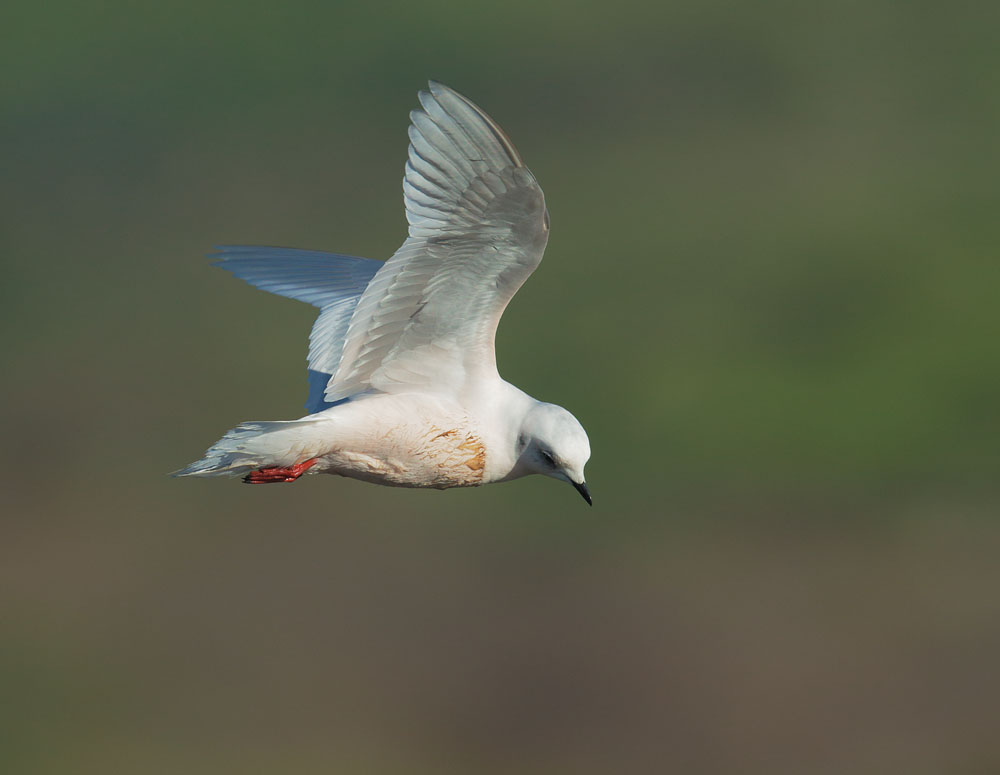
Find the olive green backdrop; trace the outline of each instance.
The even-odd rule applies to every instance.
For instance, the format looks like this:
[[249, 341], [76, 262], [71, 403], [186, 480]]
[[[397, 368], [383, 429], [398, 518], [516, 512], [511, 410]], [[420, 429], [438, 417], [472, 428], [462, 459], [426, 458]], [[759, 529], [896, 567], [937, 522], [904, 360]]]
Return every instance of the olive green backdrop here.
[[[996, 730], [1000, 628], [998, 490], [1000, 107], [998, 30], [984, 3], [617, 2], [159, 3], [12, 2], [0, 22], [0, 243], [3, 386], [0, 548], [0, 770], [15, 773], [988, 773], [1000, 768]], [[405, 492], [322, 476], [275, 488], [166, 478], [239, 421], [300, 416], [311, 307], [260, 293], [207, 264], [213, 243], [279, 244], [387, 258], [405, 236], [400, 189], [408, 114], [428, 77], [465, 92], [505, 126], [547, 193], [553, 231], [544, 263], [510, 306], [497, 342], [502, 375], [538, 397], [567, 405], [590, 431], [592, 510], [568, 486], [538, 478], [475, 491]]]

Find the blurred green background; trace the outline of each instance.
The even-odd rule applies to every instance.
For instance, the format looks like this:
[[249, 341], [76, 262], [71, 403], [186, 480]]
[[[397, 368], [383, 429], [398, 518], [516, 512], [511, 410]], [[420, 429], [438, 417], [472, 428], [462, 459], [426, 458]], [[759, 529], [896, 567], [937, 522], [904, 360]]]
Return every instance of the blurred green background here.
[[[989, 4], [724, 2], [282, 3], [12, 2], [0, 23], [0, 246], [4, 375], [0, 559], [0, 771], [15, 773], [998, 773], [1000, 610], [998, 450], [1000, 235], [1000, 48]], [[203, 259], [214, 243], [279, 244], [387, 258], [406, 234], [400, 192], [408, 112], [428, 77], [465, 92], [505, 126], [545, 190], [554, 228], [544, 263], [512, 303], [497, 340], [502, 375], [536, 396], [568, 406], [591, 432], [593, 510], [565, 485], [537, 478], [471, 491], [407, 492], [319, 476], [282, 488], [166, 478], [241, 420], [299, 417], [306, 392], [304, 356], [313, 309], [250, 289]]]

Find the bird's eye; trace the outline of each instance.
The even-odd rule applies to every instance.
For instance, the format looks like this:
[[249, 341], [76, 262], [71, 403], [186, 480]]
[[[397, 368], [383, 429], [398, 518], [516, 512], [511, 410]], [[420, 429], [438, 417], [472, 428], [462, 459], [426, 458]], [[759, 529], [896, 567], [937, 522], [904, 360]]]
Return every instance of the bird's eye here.
[[554, 468], [556, 465], [553, 456], [547, 451], [541, 449], [540, 453], [543, 459], [546, 463]]

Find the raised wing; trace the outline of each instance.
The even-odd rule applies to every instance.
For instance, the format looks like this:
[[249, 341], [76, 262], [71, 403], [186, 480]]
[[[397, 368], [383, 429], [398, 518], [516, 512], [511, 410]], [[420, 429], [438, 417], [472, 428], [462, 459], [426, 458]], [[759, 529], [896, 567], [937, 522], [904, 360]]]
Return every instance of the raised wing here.
[[327, 388], [326, 401], [335, 401], [369, 389], [391, 392], [425, 389], [459, 392], [469, 380], [496, 374], [494, 340], [497, 324], [510, 299], [540, 262], [548, 236], [548, 219], [541, 189], [502, 129], [472, 102], [441, 84], [430, 82], [430, 90], [419, 93], [422, 109], [411, 112], [409, 157], [402, 184], [410, 237], [381, 268], [362, 295], [351, 319], [339, 366]]

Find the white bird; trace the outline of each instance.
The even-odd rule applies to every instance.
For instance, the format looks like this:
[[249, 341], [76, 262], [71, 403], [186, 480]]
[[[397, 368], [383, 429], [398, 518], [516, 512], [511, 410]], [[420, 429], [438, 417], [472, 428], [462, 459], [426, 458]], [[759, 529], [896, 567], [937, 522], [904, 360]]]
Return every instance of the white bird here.
[[403, 188], [409, 237], [387, 262], [312, 251], [267, 247], [219, 246], [216, 264], [256, 287], [315, 305], [321, 311], [310, 335], [308, 415], [294, 421], [246, 422], [229, 431], [196, 462], [174, 474], [178, 476], [242, 475], [247, 483], [290, 482], [307, 473], [330, 473], [391, 486], [444, 488], [480, 485], [538, 473], [571, 483], [591, 505], [583, 469], [591, 454], [588, 436], [576, 418], [562, 407], [534, 399], [499, 376], [495, 356], [495, 333], [505, 306], [541, 261], [550, 228], [543, 193], [505, 132], [473, 102], [439, 82], [418, 94], [422, 109], [412, 111]]

